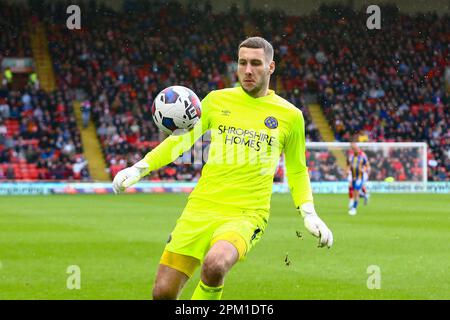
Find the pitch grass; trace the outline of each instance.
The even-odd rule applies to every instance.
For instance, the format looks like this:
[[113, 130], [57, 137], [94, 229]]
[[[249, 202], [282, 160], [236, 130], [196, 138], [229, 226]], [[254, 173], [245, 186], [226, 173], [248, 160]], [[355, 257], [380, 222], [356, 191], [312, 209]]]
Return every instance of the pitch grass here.
[[[315, 239], [306, 232], [289, 195], [275, 194], [272, 200], [272, 212], [266, 232], [262, 239], [250, 253], [246, 261], [238, 263], [227, 277], [223, 299], [450, 299], [450, 195], [390, 195], [373, 194], [367, 207], [361, 206], [357, 216], [349, 216], [346, 211], [347, 195], [315, 195], [317, 210], [335, 234], [335, 244], [331, 250], [317, 248]], [[124, 195], [28, 196], [0, 197], [0, 299], [149, 299], [158, 262], [166, 241], [188, 197], [183, 194], [154, 194], [150, 195]], [[72, 265], [80, 266], [81, 273], [81, 290], [68, 290], [66, 284], [68, 277], [67, 268]], [[381, 274], [381, 289], [367, 289], [368, 269], [372, 265], [379, 266]], [[199, 271], [186, 286], [180, 298], [189, 299], [199, 279]], [[296, 230], [304, 233], [302, 238], [296, 237]], [[286, 253], [290, 261], [289, 265], [285, 264]]]

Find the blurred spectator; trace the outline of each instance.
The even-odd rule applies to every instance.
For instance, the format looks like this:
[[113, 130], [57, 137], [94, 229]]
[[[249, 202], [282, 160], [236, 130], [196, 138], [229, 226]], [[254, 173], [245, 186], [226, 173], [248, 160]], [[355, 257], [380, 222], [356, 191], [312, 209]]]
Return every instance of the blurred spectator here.
[[73, 170], [73, 175], [75, 179], [80, 179], [82, 176], [82, 171], [87, 165], [87, 161], [82, 157], [80, 156], [76, 158], [76, 162], [74, 163], [72, 168]]
[[81, 103], [82, 121], [84, 129], [88, 127], [90, 119], [91, 111], [91, 105], [89, 101], [90, 100], [86, 100]]
[[37, 75], [35, 71], [34, 71], [30, 73], [28, 83], [30, 86], [37, 90], [38, 88], [39, 90], [39, 81]]
[[3, 75], [3, 85], [7, 87], [7, 88], [11, 88], [12, 87], [13, 75], [13, 74], [10, 68], [8, 67], [4, 70]]
[[1, 97], [0, 98], [0, 118], [6, 119], [10, 117], [10, 107], [6, 99]]
[[2, 119], [0, 117], [0, 145], [4, 144], [4, 143], [6, 139], [7, 132], [7, 128], [4, 123]]
[[6, 179], [10, 180], [14, 180], [16, 176], [15, 175], [14, 168], [10, 165], [9, 165], [6, 170]]

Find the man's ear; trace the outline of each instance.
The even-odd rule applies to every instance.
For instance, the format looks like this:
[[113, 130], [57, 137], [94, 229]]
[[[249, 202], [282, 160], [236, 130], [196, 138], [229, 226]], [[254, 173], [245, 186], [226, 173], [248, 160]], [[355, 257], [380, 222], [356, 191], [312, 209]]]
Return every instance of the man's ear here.
[[272, 61], [269, 65], [269, 74], [272, 75], [274, 73], [275, 69], [275, 61]]

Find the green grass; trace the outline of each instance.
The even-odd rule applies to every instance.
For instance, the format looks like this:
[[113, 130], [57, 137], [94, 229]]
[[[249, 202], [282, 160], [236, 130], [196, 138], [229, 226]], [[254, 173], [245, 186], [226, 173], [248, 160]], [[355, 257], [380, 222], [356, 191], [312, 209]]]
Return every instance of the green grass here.
[[[290, 195], [275, 194], [272, 199], [272, 212], [264, 237], [249, 254], [248, 259], [237, 264], [227, 277], [223, 299], [450, 299], [450, 196], [417, 194], [409, 195], [390, 195], [373, 194], [367, 207], [361, 206], [357, 216], [350, 216], [346, 213], [347, 195], [315, 195], [315, 201], [318, 212], [334, 233], [335, 243], [332, 249], [319, 249], [315, 238], [306, 233], [301, 219], [295, 211]], [[28, 196], [0, 197], [0, 299], [149, 299], [157, 266], [167, 238], [186, 202], [188, 196], [181, 194], [153, 194], [149, 195], [126, 195]], [[81, 290], [68, 290], [65, 284], [69, 275], [66, 270], [71, 264], [81, 267]], [[369, 290], [366, 285], [369, 275], [366, 268], [371, 265], [378, 265], [381, 271], [381, 290]], [[189, 299], [199, 278], [198, 271], [186, 286], [180, 298]], [[296, 238], [297, 229], [304, 234], [303, 239]], [[287, 252], [291, 263], [288, 267], [284, 261]]]

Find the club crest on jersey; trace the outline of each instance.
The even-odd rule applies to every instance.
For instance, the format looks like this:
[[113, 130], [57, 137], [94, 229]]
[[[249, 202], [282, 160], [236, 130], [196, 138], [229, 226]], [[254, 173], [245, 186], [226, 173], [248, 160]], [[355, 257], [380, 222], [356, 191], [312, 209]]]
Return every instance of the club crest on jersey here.
[[266, 118], [264, 122], [267, 128], [268, 127], [270, 129], [274, 129], [278, 127], [278, 123], [277, 119], [271, 116], [270, 116]]

